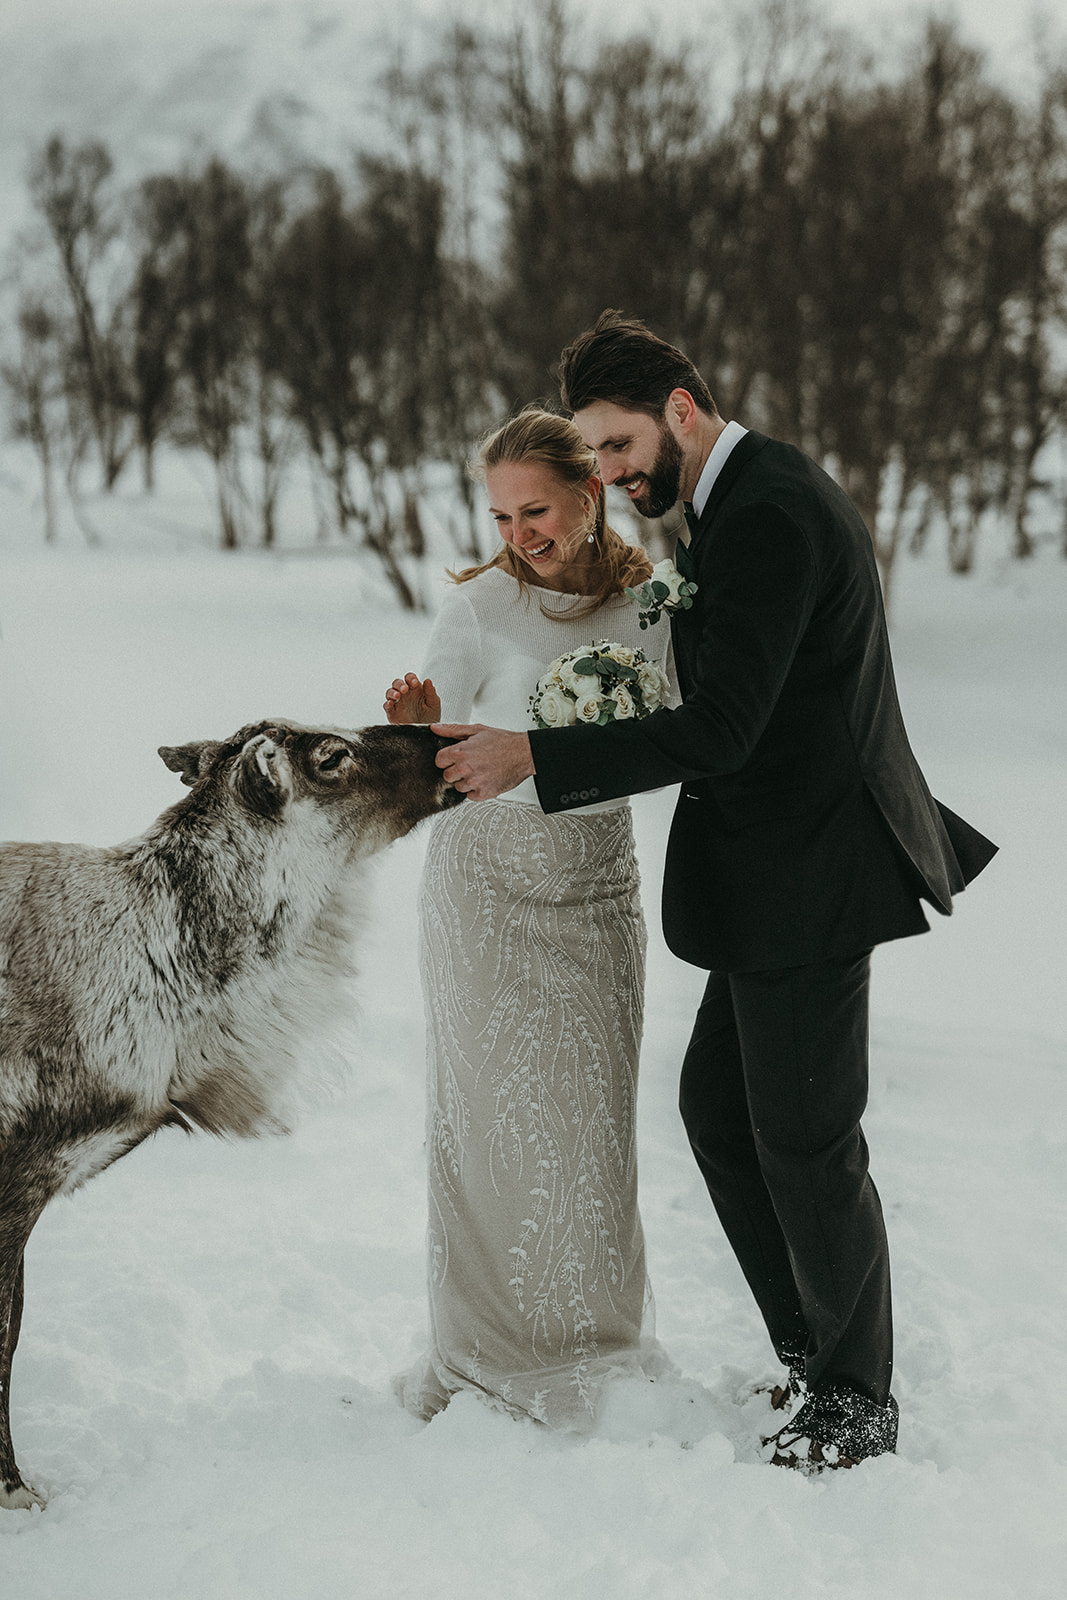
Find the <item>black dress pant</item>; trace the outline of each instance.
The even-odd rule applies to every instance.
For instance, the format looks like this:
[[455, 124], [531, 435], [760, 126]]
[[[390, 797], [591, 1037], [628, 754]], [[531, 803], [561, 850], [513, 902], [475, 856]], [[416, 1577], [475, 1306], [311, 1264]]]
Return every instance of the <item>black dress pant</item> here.
[[772, 971], [710, 974], [683, 1066], [680, 1102], [689, 1140], [728, 1238], [765, 1320], [774, 1348], [783, 1362], [805, 1358], [808, 1386], [843, 1385], [883, 1407], [888, 1401], [892, 1368], [892, 1335], [888, 1249], [879, 1198], [868, 1172], [868, 1150], [859, 1123], [867, 1101], [869, 950], [852, 959]]

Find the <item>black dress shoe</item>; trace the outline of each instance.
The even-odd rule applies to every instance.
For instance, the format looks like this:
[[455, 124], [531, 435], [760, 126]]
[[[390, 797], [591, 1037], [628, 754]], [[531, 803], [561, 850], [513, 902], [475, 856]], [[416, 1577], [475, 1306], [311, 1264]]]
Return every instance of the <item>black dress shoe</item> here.
[[827, 1470], [850, 1468], [871, 1457], [896, 1450], [899, 1408], [891, 1395], [885, 1407], [841, 1385], [828, 1385], [810, 1394], [790, 1421], [775, 1433], [762, 1439], [764, 1459], [771, 1464], [815, 1475]]

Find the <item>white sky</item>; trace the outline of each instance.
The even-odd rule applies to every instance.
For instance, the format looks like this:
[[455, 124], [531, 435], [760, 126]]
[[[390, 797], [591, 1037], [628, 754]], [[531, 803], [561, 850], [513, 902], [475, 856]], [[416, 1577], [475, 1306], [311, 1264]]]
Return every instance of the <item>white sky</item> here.
[[[91, 32], [94, 20], [106, 25], [124, 16], [136, 16], [140, 22], [154, 11], [173, 18], [176, 12], [192, 24], [198, 12], [245, 12], [251, 22], [288, 12], [324, 19], [337, 15], [365, 17], [369, 29], [407, 31], [412, 16], [501, 17], [508, 0], [403, 0], [384, 9], [380, 0], [209, 0], [187, 0], [178, 10], [172, 0], [0, 0], [0, 32], [29, 23], [84, 33]], [[1002, 0], [945, 0], [942, 4], [894, 3], [890, 0], [820, 0], [821, 8], [840, 21], [876, 38], [883, 29], [905, 27], [932, 11], [956, 17], [967, 36], [995, 52], [1014, 51], [1023, 46], [1035, 20], [1043, 15], [1062, 36], [1063, 24], [1055, 19], [1060, 8], [1049, 3], [1009, 4]], [[727, 10], [721, 3], [704, 6], [697, 0], [587, 0], [569, 0], [572, 12], [585, 15], [596, 29], [618, 24], [627, 32], [651, 19], [657, 32], [689, 29], [702, 14]]]
[[[417, 51], [433, 18], [484, 19], [498, 27], [510, 12], [528, 14], [532, 0], [369, 0], [183, 0], [179, 6], [174, 0], [0, 0], [0, 50], [6, 35], [22, 45], [32, 38], [37, 49], [61, 50], [96, 40], [111, 52], [124, 30], [169, 52], [198, 38], [237, 34], [253, 45], [282, 39], [294, 46], [314, 33], [329, 34], [336, 23], [349, 39], [365, 31], [369, 50], [379, 53], [382, 45]], [[1038, 38], [1037, 56], [1067, 55], [1067, 23], [1062, 0], [906, 0], [777, 0], [783, 7], [807, 7], [845, 25], [877, 49], [916, 38], [923, 19], [932, 13], [955, 18], [966, 40], [987, 50], [993, 71], [1019, 83], [1029, 77]], [[662, 42], [701, 33], [713, 43], [719, 28], [727, 38], [731, 12], [747, 12], [753, 0], [564, 0], [573, 19], [583, 19], [594, 39], [613, 32], [623, 36], [645, 29]]]

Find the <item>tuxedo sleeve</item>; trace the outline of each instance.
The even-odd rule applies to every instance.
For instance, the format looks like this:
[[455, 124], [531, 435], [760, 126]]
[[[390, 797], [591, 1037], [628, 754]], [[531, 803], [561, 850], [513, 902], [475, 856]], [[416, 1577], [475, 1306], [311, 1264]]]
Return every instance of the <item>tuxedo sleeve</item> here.
[[678, 627], [699, 627], [693, 689], [679, 708], [658, 710], [643, 720], [530, 732], [538, 798], [548, 813], [702, 777], [727, 774], [743, 767], [765, 728], [813, 612], [818, 584], [815, 560], [804, 532], [780, 507], [756, 503], [724, 517], [703, 537], [696, 582], [704, 591], [701, 603], [679, 620]]

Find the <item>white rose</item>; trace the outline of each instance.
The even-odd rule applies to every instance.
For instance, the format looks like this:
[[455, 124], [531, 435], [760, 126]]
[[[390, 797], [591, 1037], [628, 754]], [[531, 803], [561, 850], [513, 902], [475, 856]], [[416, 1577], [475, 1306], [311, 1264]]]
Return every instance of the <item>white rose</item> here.
[[573, 700], [560, 689], [550, 684], [541, 695], [536, 707], [536, 713], [544, 724], [551, 728], [568, 726], [575, 722], [575, 705]]
[[619, 684], [612, 692], [612, 698], [615, 703], [615, 719], [620, 720], [634, 718], [636, 711], [635, 703], [628, 687], [624, 684]]
[[636, 653], [632, 648], [614, 644], [603, 647], [611, 658], [620, 663], [633, 667], [636, 663]]
[[598, 687], [586, 690], [580, 691], [574, 704], [577, 721], [587, 723], [597, 723], [603, 702]]
[[637, 665], [638, 681], [644, 703], [649, 710], [654, 709], [665, 701], [668, 696], [670, 687], [668, 677], [656, 663], [646, 662]]
[[669, 598], [673, 601], [677, 600], [683, 579], [672, 561], [668, 558], [656, 564], [653, 569], [651, 581], [657, 581], [666, 585], [670, 592]]
[[559, 680], [565, 688], [573, 695], [577, 697], [587, 692], [591, 682], [595, 683], [596, 679], [584, 674], [578, 674], [573, 669], [573, 661], [579, 657], [573, 657], [560, 665]]
[[577, 652], [572, 652], [549, 663], [540, 678], [537, 685], [537, 693], [541, 693], [551, 687], [559, 688], [568, 686], [568, 680], [574, 676], [570, 671], [571, 665], [576, 658]]

